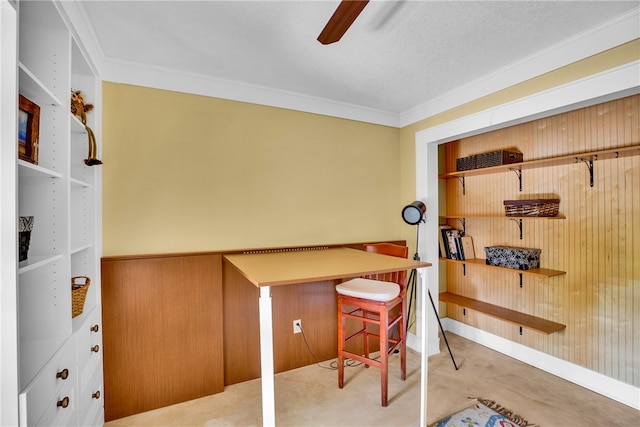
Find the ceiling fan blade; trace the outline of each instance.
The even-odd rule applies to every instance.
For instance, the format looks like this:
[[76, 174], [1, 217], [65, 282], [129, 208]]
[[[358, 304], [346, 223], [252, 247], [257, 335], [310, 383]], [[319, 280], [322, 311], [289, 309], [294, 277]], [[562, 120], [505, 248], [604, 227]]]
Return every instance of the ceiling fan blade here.
[[322, 31], [317, 40], [321, 43], [327, 45], [339, 41], [362, 11], [369, 1], [369, 0], [362, 1], [356, 0], [342, 0]]

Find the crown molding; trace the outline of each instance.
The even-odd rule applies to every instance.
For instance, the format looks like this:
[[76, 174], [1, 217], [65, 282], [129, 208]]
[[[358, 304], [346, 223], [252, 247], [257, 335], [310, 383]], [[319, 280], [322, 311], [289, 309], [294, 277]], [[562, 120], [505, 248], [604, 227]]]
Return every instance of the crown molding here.
[[377, 124], [399, 128], [399, 116], [394, 113], [334, 101], [327, 99], [255, 85], [241, 83], [170, 69], [150, 66], [145, 64], [109, 59], [104, 59], [103, 80], [120, 83], [142, 86], [244, 102], [287, 109]]

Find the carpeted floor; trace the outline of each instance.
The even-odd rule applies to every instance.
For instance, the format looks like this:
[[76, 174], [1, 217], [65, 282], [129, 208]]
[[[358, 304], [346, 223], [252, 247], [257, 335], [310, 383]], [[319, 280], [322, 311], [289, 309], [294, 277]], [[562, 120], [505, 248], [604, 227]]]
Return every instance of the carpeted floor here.
[[[470, 396], [495, 400], [535, 424], [542, 426], [640, 426], [640, 411], [631, 408], [448, 332], [448, 339], [460, 369], [455, 371], [446, 349], [429, 359], [428, 420], [435, 421], [465, 404]], [[399, 362], [397, 355], [391, 359], [389, 386], [389, 407], [380, 407], [379, 371], [375, 369], [350, 368], [345, 371], [346, 388], [340, 390], [337, 386], [337, 373], [314, 365], [276, 375], [276, 423], [280, 426], [417, 426], [419, 422], [420, 393], [419, 354], [409, 350], [406, 382], [398, 380]], [[261, 392], [259, 379], [227, 387], [222, 393], [109, 422], [105, 426], [261, 426]]]

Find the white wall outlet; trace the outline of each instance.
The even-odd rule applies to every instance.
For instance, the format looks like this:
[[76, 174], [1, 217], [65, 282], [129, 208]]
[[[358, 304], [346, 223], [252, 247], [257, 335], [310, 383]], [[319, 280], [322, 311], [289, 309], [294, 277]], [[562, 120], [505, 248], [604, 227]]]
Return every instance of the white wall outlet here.
[[301, 319], [297, 319], [293, 321], [293, 333], [295, 334], [300, 333], [302, 332], [301, 325]]

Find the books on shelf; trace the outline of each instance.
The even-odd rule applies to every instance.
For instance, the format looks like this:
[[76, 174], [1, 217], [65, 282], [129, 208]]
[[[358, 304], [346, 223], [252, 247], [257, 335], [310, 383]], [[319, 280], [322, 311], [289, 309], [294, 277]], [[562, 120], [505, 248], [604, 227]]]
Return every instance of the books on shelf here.
[[472, 238], [470, 236], [466, 236], [463, 230], [456, 229], [447, 225], [440, 225], [439, 246], [440, 244], [440, 257], [457, 260], [474, 259], [475, 255]]
[[470, 236], [462, 236], [461, 239], [462, 247], [463, 259], [474, 259], [476, 258], [473, 243], [472, 237]]

